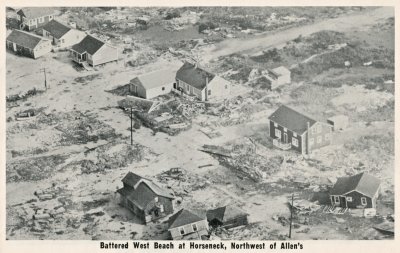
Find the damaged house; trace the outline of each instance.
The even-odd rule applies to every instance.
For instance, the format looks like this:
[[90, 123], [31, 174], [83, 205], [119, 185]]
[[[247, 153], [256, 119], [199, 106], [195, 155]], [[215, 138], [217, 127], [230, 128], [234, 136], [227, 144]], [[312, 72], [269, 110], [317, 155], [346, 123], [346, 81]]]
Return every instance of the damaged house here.
[[168, 230], [170, 233], [173, 240], [201, 240], [203, 236], [208, 236], [208, 229], [209, 229], [205, 211], [201, 210], [192, 210], [182, 209], [176, 213], [169, 218], [168, 225]]
[[378, 197], [381, 183], [379, 179], [364, 172], [348, 177], [339, 177], [336, 182], [329, 194], [332, 206], [335, 206], [345, 208], [376, 208], [376, 201]]
[[173, 204], [174, 196], [165, 189], [162, 188], [156, 184], [151, 180], [130, 172], [122, 179], [123, 184], [123, 188], [117, 190], [121, 198], [121, 204], [131, 211], [145, 223], [153, 221], [173, 213]]
[[233, 205], [228, 205], [226, 206], [220, 207], [215, 209], [207, 210], [207, 219], [209, 223], [210, 226], [215, 227], [221, 226], [227, 229], [244, 225], [248, 225], [248, 216], [250, 215], [243, 210]]
[[199, 67], [198, 64], [192, 64], [186, 61], [183, 66], [177, 71], [176, 76], [176, 84], [174, 88], [182, 91], [183, 93], [197, 97], [200, 101], [205, 101], [224, 98], [226, 95], [230, 93], [230, 83], [227, 81]]
[[282, 105], [268, 118], [270, 122], [269, 126], [270, 132], [270, 137], [273, 138], [273, 145], [284, 150], [293, 149], [303, 154], [309, 154], [314, 150], [325, 146], [330, 145], [332, 128], [328, 124], [316, 120], [285, 105]]

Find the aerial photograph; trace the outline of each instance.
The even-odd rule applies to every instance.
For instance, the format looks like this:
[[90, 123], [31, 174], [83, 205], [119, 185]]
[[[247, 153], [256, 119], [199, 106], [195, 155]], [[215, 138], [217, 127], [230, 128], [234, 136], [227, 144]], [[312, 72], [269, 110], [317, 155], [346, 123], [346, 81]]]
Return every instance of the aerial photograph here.
[[6, 227], [5, 236], [7, 240], [339, 240], [394, 240], [395, 176], [395, 6], [299, 6], [209, 7], [205, 6], [143, 7], [124, 6], [56, 7], [8, 6], [5, 10], [6, 18], [5, 55], [6, 103], [5, 122], [6, 158]]

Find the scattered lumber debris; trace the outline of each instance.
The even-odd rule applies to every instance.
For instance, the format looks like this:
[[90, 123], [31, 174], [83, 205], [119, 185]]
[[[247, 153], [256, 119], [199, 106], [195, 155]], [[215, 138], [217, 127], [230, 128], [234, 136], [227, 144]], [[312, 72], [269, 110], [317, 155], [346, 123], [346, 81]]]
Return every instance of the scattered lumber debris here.
[[231, 157], [231, 152], [228, 150], [222, 147], [217, 146], [213, 145], [202, 145], [204, 146], [200, 149], [199, 150], [204, 152], [213, 154], [226, 157]]

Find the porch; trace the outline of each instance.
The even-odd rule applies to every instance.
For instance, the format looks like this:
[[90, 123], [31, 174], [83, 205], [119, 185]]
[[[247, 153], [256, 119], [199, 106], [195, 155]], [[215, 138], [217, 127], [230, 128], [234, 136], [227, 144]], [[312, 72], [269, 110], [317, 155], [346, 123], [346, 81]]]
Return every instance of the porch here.
[[84, 62], [86, 62], [87, 57], [86, 52], [82, 53], [79, 53], [73, 50], [70, 50], [71, 54], [71, 57], [73, 61], [80, 64]]
[[273, 144], [274, 146], [280, 148], [278, 149], [287, 150], [291, 149], [291, 143], [285, 143], [283, 142], [279, 139], [273, 139]]

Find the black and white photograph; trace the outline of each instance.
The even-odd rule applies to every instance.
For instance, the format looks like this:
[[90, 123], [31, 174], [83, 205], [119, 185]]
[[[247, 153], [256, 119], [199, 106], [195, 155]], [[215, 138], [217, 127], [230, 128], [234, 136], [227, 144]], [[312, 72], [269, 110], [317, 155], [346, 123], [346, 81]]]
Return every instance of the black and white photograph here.
[[395, 220], [395, 6], [265, 6], [197, 6], [193, 4], [177, 6], [86, 6], [83, 1], [81, 6], [5, 6], [5, 47], [5, 78], [5, 131], [5, 240], [10, 241], [22, 240], [159, 241], [235, 241], [239, 245], [245, 241], [372, 240], [394, 240]]

